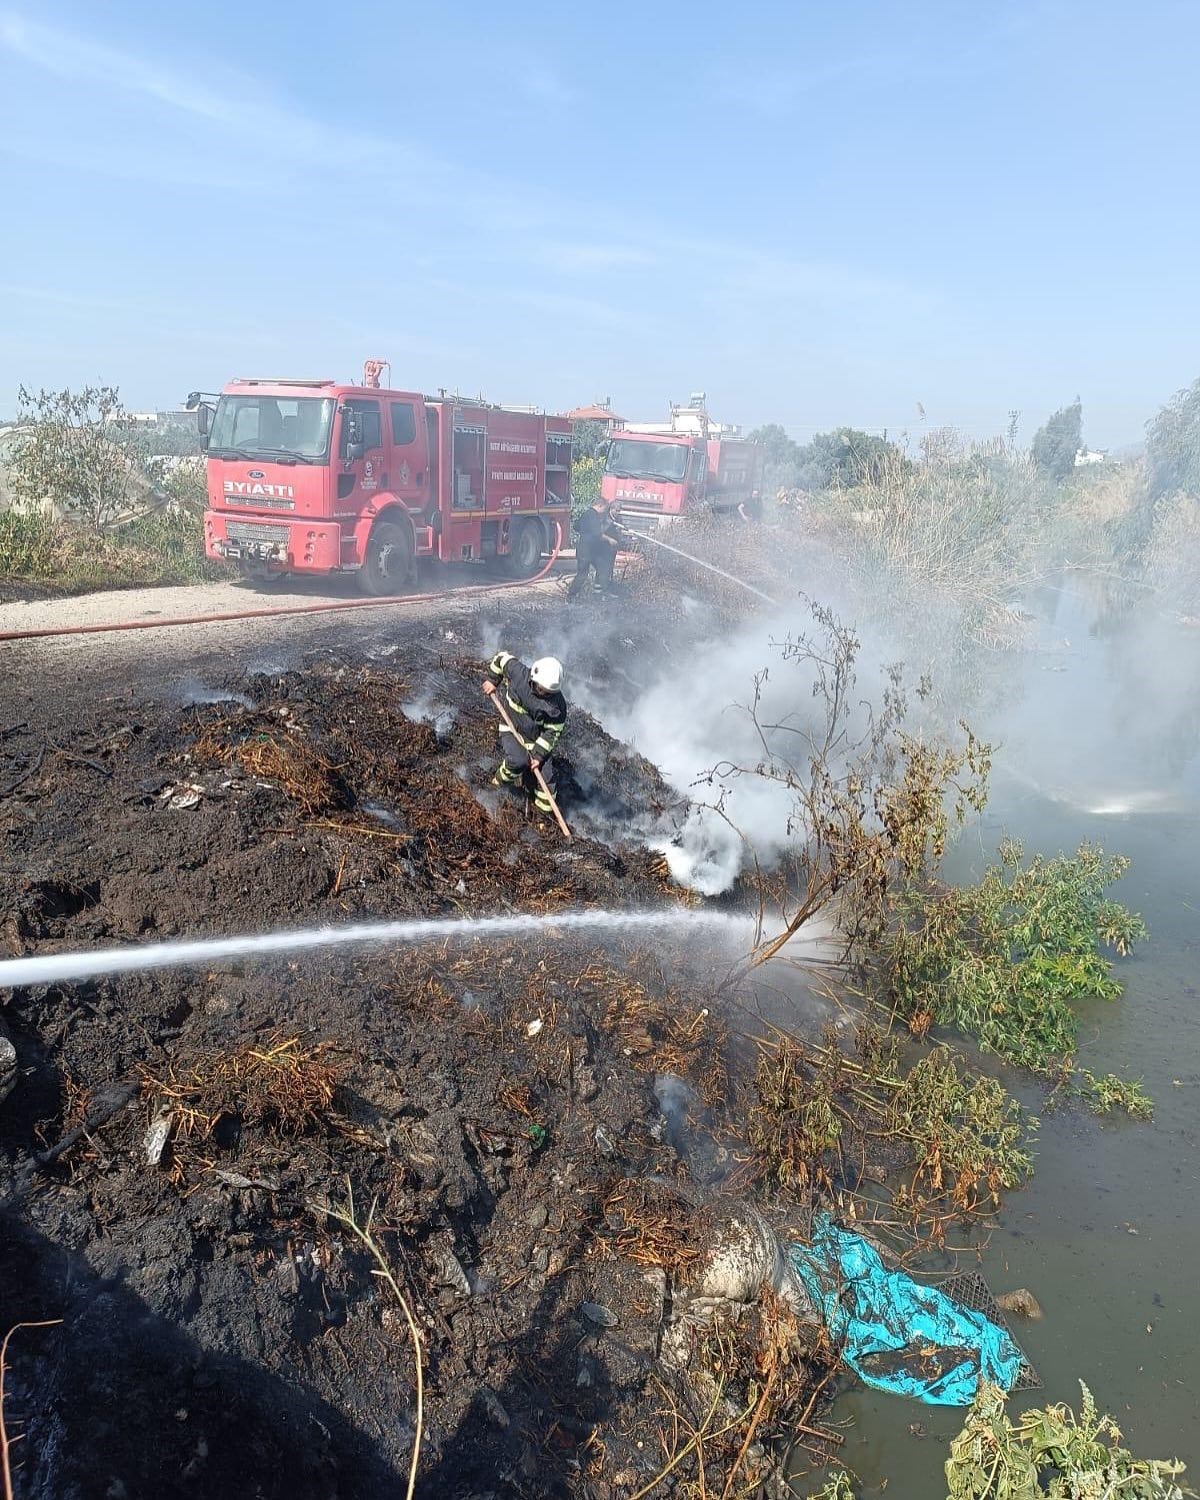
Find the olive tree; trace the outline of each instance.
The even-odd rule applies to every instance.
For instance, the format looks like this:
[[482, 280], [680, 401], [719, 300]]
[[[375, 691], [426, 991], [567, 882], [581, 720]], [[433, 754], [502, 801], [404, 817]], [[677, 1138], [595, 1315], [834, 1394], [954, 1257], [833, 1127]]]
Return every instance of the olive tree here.
[[27, 430], [16, 447], [11, 466], [11, 485], [16, 496], [34, 503], [49, 503], [100, 532], [137, 509], [147, 490], [137, 433], [114, 388], [105, 386], [33, 392], [20, 387], [17, 424]]

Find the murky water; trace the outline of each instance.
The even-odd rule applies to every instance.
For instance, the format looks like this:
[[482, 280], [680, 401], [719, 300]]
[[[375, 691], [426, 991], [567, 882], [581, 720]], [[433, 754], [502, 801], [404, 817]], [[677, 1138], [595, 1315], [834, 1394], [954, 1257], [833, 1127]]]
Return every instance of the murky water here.
[[[1044, 1391], [1016, 1398], [1018, 1409], [1050, 1400], [1078, 1405], [1078, 1379], [1087, 1381], [1102, 1408], [1113, 1411], [1135, 1454], [1186, 1460], [1194, 1486], [1200, 1475], [1200, 1285], [1195, 1270], [1200, 1243], [1200, 776], [1200, 631], [1176, 627], [1144, 605], [1126, 619], [1114, 613], [1112, 590], [1077, 579], [1038, 596], [1043, 648], [1023, 666], [1020, 697], [1005, 711], [1006, 743], [983, 830], [955, 851], [953, 876], [969, 877], [1005, 832], [1022, 838], [1030, 850], [1072, 850], [1085, 838], [1132, 857], [1133, 867], [1117, 894], [1149, 922], [1152, 941], [1119, 969], [1127, 989], [1121, 1001], [1089, 1005], [1082, 1030], [1081, 1059], [1087, 1067], [1142, 1077], [1157, 1106], [1153, 1124], [1106, 1123], [1072, 1111], [1043, 1115], [1033, 1183], [1012, 1198], [981, 1264], [995, 1291], [1028, 1285], [1045, 1307], [1045, 1321], [1013, 1325], [1045, 1383]], [[942, 1465], [962, 1415], [857, 1390], [838, 1401], [835, 1417], [854, 1419], [843, 1457], [861, 1477], [861, 1494], [927, 1500], [945, 1495]], [[1007, 1081], [1040, 1113], [1040, 1092], [1010, 1077]]]

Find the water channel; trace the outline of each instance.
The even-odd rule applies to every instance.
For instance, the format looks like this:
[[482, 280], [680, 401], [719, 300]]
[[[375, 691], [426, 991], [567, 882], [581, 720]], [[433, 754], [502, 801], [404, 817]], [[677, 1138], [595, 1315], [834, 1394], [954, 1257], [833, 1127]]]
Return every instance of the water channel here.
[[[1030, 851], [1072, 851], [1084, 838], [1131, 857], [1133, 867], [1114, 894], [1148, 921], [1151, 941], [1118, 966], [1127, 991], [1119, 1001], [1091, 1003], [1083, 1017], [1080, 1058], [1091, 1070], [1140, 1077], [1157, 1105], [1152, 1124], [1100, 1120], [1071, 1108], [1044, 1112], [1044, 1094], [1017, 1076], [1005, 1080], [1041, 1118], [1033, 1182], [1010, 1198], [980, 1265], [995, 1292], [1028, 1286], [1044, 1306], [1044, 1321], [1012, 1323], [1044, 1382], [1045, 1390], [1014, 1398], [1017, 1410], [1054, 1400], [1078, 1406], [1080, 1378], [1116, 1419], [1135, 1455], [1184, 1459], [1193, 1485], [1200, 1479], [1200, 1385], [1195, 1346], [1200, 1326], [1200, 1156], [1200, 629], [1170, 621], [1147, 601], [1132, 601], [1101, 581], [1068, 578], [1036, 597], [1038, 649], [1023, 659], [1015, 689], [986, 732], [1003, 741], [984, 824], [962, 840], [949, 862], [951, 879], [971, 879], [1005, 835], [1019, 837]], [[943, 1465], [963, 1415], [857, 1389], [838, 1399], [834, 1419], [852, 1419], [843, 1455], [865, 1497], [887, 1493], [889, 1500], [932, 1500], [945, 1495]]]

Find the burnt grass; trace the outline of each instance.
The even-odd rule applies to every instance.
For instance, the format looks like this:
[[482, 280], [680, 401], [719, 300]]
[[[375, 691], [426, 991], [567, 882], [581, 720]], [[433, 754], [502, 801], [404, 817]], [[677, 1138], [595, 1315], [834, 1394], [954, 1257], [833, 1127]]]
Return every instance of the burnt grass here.
[[[617, 939], [605, 945], [549, 928], [537, 939], [302, 954], [16, 990], [2, 1011], [18, 1052], [18, 1084], [0, 1108], [0, 1325], [55, 1318], [58, 1326], [17, 1333], [10, 1349], [6, 1414], [21, 1440], [16, 1494], [30, 1497], [275, 1496], [298, 1500], [403, 1493], [415, 1433], [414, 1360], [402, 1313], [364, 1246], [326, 1211], [353, 1202], [409, 1299], [423, 1338], [426, 1420], [417, 1493], [430, 1496], [618, 1496], [646, 1483], [665, 1462], [654, 1370], [671, 1271], [696, 1255], [629, 1184], [688, 1179], [653, 1092], [658, 1073], [681, 1074], [714, 1109], [724, 1096], [725, 1037], [711, 1016], [720, 960], [700, 948], [665, 965], [655, 952]], [[481, 662], [416, 647], [367, 665], [329, 653], [313, 668], [239, 679], [240, 701], [179, 705], [99, 699], [70, 727], [0, 726], [0, 949], [4, 956], [379, 918], [664, 905], [681, 899], [635, 834], [671, 826], [677, 802], [654, 768], [574, 710], [561, 778], [563, 810], [578, 835], [569, 845], [487, 784], [496, 761], [496, 724], [479, 691]], [[168, 1143], [154, 1162], [146, 1143], [156, 1124]]]

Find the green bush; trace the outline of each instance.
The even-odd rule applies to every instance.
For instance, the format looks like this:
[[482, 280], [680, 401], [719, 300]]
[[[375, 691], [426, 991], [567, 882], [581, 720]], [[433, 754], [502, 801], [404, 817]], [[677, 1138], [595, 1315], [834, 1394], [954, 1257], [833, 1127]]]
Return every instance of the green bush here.
[[[945, 1464], [947, 1500], [1123, 1500], [1182, 1500], [1196, 1493], [1177, 1482], [1187, 1466], [1178, 1461], [1138, 1460], [1122, 1444], [1122, 1434], [1110, 1416], [1100, 1414], [1089, 1389], [1081, 1382], [1082, 1401], [1078, 1415], [1061, 1403], [1030, 1409], [1014, 1419], [1007, 1414], [1005, 1392], [993, 1386], [983, 1384], [959, 1434], [950, 1442], [950, 1455]], [[811, 1500], [854, 1500], [853, 1489], [846, 1473], [838, 1470]]]
[[189, 583], [229, 576], [229, 567], [209, 560], [204, 553], [201, 514], [194, 506], [168, 503], [102, 535], [72, 522], [55, 520], [45, 510], [8, 512], [0, 516], [0, 579], [10, 583], [35, 583], [51, 591], [72, 594], [112, 588]]
[[573, 464], [571, 486], [573, 519], [577, 519], [584, 511], [594, 504], [600, 496], [601, 481], [604, 470], [604, 461], [596, 456], [576, 458]]
[[47, 510], [39, 507], [25, 510], [11, 510], [0, 514], [0, 578], [40, 580], [52, 577], [54, 572], [58, 528]]
[[[1026, 863], [1020, 844], [1002, 845], [1000, 863], [989, 868], [977, 885], [928, 892], [912, 888], [898, 905], [899, 920], [882, 945], [884, 969], [895, 1006], [919, 1035], [933, 1025], [951, 1026], [976, 1038], [985, 1049], [1044, 1076], [1062, 1076], [1072, 1069], [1078, 1026], [1074, 1003], [1085, 998], [1115, 999], [1122, 991], [1102, 946], [1123, 955], [1147, 935], [1142, 919], [1106, 897], [1106, 890], [1126, 872], [1128, 861], [1085, 843], [1074, 856], [1036, 857]], [[1105, 1108], [1134, 1101], [1133, 1113], [1144, 1113], [1139, 1090], [1122, 1097], [1111, 1086], [1105, 1091], [1087, 1084], [1083, 1095], [1094, 1103], [1105, 1096]]]

